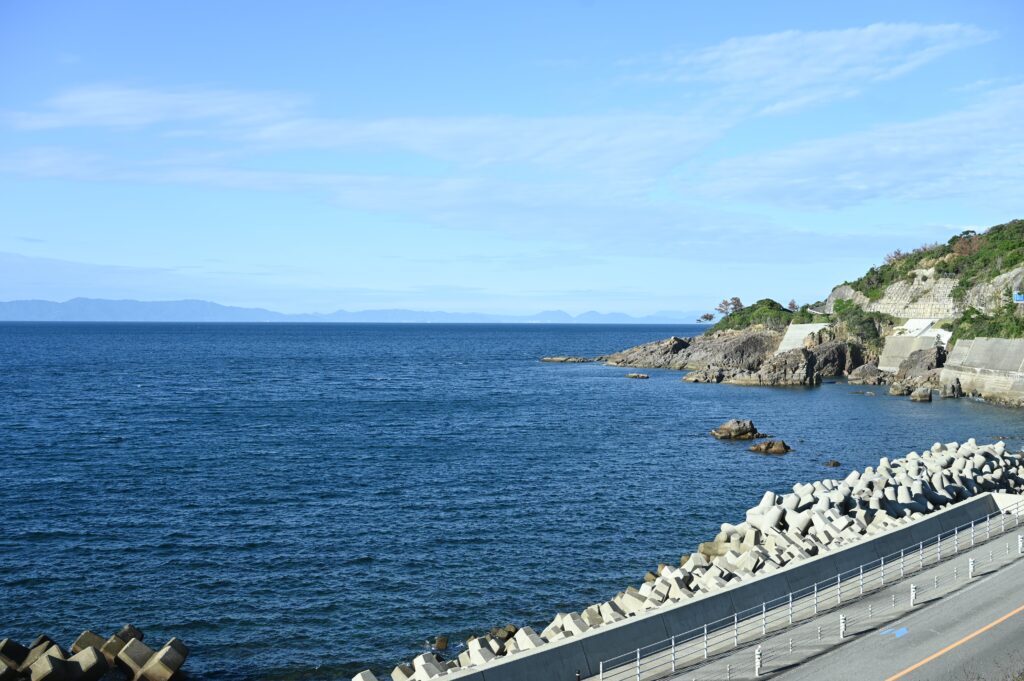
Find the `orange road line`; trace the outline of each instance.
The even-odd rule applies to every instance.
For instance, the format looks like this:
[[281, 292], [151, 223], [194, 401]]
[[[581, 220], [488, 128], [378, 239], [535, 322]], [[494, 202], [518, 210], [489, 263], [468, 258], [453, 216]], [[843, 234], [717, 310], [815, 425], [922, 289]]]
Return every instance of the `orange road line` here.
[[909, 667], [886, 679], [886, 681], [895, 681], [901, 678], [974, 638], [1005, 621], [1024, 610], [1024, 604], [1014, 610], [944, 648]]

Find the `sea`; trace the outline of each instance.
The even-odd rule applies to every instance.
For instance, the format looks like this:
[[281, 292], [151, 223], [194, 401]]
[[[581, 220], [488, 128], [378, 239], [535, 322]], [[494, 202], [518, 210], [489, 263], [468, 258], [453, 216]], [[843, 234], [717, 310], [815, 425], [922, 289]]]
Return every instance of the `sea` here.
[[[128, 621], [141, 628], [154, 647], [177, 635], [192, 649], [185, 668], [192, 679], [342, 679], [368, 668], [383, 673], [427, 649], [426, 640], [447, 634], [456, 655], [464, 638], [510, 622], [542, 628], [557, 612], [577, 611], [611, 597], [661, 562], [674, 563], [729, 522], [738, 522], [768, 489], [783, 493], [797, 483], [833, 477], [940, 442], [1003, 439], [1015, 449], [1024, 445], [1022, 412], [965, 399], [920, 404], [840, 380], [813, 388], [765, 388], [683, 383], [679, 371], [649, 370], [650, 380], [629, 380], [623, 367], [540, 363], [545, 355], [599, 355], [668, 336], [699, 334], [698, 326], [0, 323], [0, 634], [26, 643], [44, 632], [67, 646], [85, 628], [107, 636]], [[795, 450], [781, 458], [752, 454], [743, 443], [716, 441], [708, 431], [732, 417], [751, 418], [760, 430], [785, 439]]]

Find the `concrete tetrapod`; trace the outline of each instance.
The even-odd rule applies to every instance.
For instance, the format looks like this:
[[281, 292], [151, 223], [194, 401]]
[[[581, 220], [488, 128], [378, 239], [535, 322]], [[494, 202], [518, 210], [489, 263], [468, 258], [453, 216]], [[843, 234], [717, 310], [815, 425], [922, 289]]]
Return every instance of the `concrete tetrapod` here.
[[184, 663], [189, 653], [188, 649], [181, 640], [175, 637], [148, 659], [142, 667], [137, 678], [146, 681], [169, 681]]

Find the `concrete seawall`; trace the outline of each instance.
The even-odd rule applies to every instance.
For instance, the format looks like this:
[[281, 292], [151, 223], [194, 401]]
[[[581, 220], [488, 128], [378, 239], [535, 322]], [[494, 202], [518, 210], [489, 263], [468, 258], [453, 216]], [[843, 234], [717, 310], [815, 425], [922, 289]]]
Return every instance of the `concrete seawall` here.
[[901, 363], [908, 358], [913, 351], [934, 348], [938, 342], [938, 337], [927, 335], [923, 336], [892, 336], [886, 337], [884, 347], [878, 362], [878, 368], [884, 371], [894, 372], [898, 370]]
[[975, 338], [957, 342], [947, 359], [941, 375], [941, 383], [948, 384], [958, 379], [965, 393], [979, 395], [987, 400], [1017, 406], [1024, 406], [1024, 339]]
[[743, 610], [757, 606], [864, 564], [914, 546], [943, 532], [999, 511], [1011, 495], [984, 493], [887, 532], [868, 537], [850, 546], [795, 563], [778, 571], [713, 592], [674, 606], [670, 606], [594, 630], [575, 637], [521, 653], [479, 669], [470, 669], [444, 677], [469, 681], [561, 681], [574, 678], [577, 670], [585, 677], [597, 675], [602, 661], [695, 629]]
[[817, 332], [829, 326], [829, 323], [809, 323], [805, 324], [790, 324], [778, 348], [775, 353], [777, 355], [790, 350], [804, 347], [804, 340], [807, 335]]

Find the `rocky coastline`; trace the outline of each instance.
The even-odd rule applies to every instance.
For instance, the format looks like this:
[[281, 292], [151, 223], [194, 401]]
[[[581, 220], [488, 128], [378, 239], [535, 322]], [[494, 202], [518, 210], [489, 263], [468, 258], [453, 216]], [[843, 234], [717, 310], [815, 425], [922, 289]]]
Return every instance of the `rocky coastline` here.
[[930, 401], [933, 392], [944, 398], [961, 398], [966, 394], [957, 378], [943, 383], [942, 374], [946, 353], [941, 346], [913, 351], [894, 372], [878, 368], [878, 352], [861, 339], [834, 326], [807, 335], [801, 347], [776, 354], [783, 333], [759, 326], [741, 330], [729, 330], [693, 337], [673, 337], [636, 346], [613, 354], [590, 357], [559, 356], [541, 358], [545, 362], [568, 363], [597, 363], [615, 367], [642, 369], [666, 369], [686, 372], [682, 378], [684, 382], [762, 386], [815, 386], [830, 378], [846, 378], [850, 385], [885, 386], [890, 395], [914, 397], [915, 401]]
[[[878, 465], [852, 471], [842, 479], [826, 479], [794, 484], [791, 491], [780, 494], [770, 490], [736, 523], [724, 522], [715, 537], [699, 544], [696, 551], [681, 556], [678, 565], [660, 564], [645, 574], [639, 586], [629, 586], [606, 601], [590, 605], [578, 612], [558, 613], [540, 632], [529, 626], [508, 625], [469, 639], [456, 656], [446, 658], [441, 650], [421, 654], [408, 663], [398, 664], [389, 675], [393, 681], [425, 681], [469, 669], [478, 668], [519, 653], [570, 638], [663, 607], [679, 604], [738, 582], [769, 574], [791, 564], [853, 544], [861, 539], [905, 525], [945, 506], [988, 492], [1020, 493], [1024, 488], [1024, 453], [1010, 453], [1002, 441], [982, 446], [972, 438], [964, 442], [936, 443], [923, 452], [911, 452], [900, 458], [881, 457]], [[757, 429], [735, 420], [715, 430], [742, 437]], [[353, 681], [383, 681], [368, 670], [353, 677]]]

